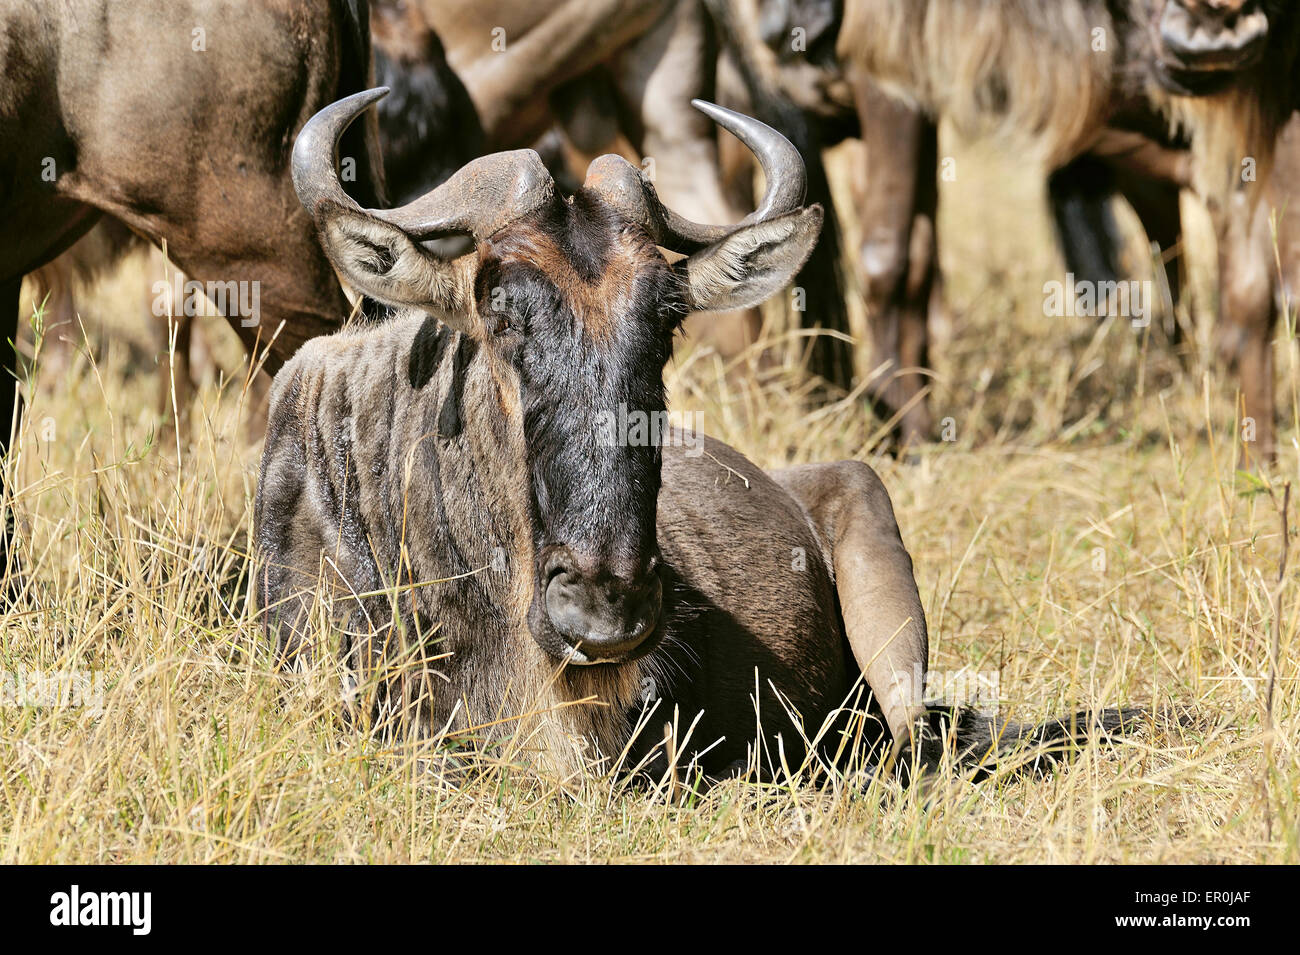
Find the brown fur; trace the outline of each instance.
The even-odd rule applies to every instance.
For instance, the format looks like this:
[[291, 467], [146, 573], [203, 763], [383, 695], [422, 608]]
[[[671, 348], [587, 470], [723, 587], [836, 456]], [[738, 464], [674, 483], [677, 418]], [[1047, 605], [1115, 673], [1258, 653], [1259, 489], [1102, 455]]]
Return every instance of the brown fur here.
[[[1048, 3], [1031, 0], [847, 0], [839, 49], [842, 58], [877, 81], [887, 91], [951, 121], [968, 136], [994, 132], [1031, 143], [1039, 159], [1051, 163], [1077, 153], [1109, 108], [1114, 66], [1115, 27], [1104, 0], [1066, 0]], [[1105, 29], [1111, 49], [1095, 54], [1090, 47], [1093, 28]]]
[[[1148, 23], [1164, 0], [994, 0], [847, 0], [839, 49], [844, 62], [932, 115], [946, 117], [965, 135], [999, 135], [1008, 141], [1007, 149], [1024, 149], [1051, 169], [1082, 153], [1118, 104], [1140, 98], [1193, 141], [1197, 188], [1205, 197], [1222, 201], [1237, 180], [1242, 156], [1255, 156], [1266, 168], [1278, 133], [1292, 107], [1291, 91], [1277, 74], [1287, 75], [1295, 53], [1285, 16], [1274, 26], [1282, 35], [1272, 55], [1265, 64], [1245, 71], [1235, 86], [1211, 96], [1178, 95], [1163, 88], [1138, 65], [1151, 55]], [[1106, 50], [1093, 50], [1093, 30], [1104, 31]]]
[[611, 316], [622, 313], [634, 289], [639, 255], [642, 251], [639, 243], [621, 242], [610, 250], [600, 272], [593, 276], [583, 276], [577, 269], [570, 254], [560, 248], [550, 236], [537, 228], [526, 231], [516, 230], [494, 243], [488, 253], [504, 262], [524, 262], [534, 266], [547, 275], [560, 291], [582, 325], [585, 333], [596, 339], [607, 339], [612, 335]]

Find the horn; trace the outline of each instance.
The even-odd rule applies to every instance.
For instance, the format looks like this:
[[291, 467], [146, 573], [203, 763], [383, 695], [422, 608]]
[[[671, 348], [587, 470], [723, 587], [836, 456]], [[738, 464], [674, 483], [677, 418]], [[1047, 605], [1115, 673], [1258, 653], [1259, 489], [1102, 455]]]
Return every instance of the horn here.
[[554, 182], [538, 155], [529, 149], [495, 153], [469, 162], [441, 185], [404, 206], [386, 210], [362, 209], [343, 189], [337, 174], [337, 146], [345, 130], [363, 111], [389, 92], [382, 87], [350, 95], [320, 110], [304, 126], [294, 144], [291, 167], [294, 186], [301, 203], [318, 223], [335, 211], [342, 210], [366, 215], [393, 225], [418, 240], [445, 233], [466, 233], [480, 240], [554, 200]]
[[801, 207], [806, 189], [806, 168], [798, 150], [780, 133], [758, 120], [696, 98], [691, 104], [738, 138], [758, 159], [766, 180], [766, 189], [757, 209], [739, 223], [731, 225], [707, 225], [688, 220], [664, 206], [651, 183], [637, 167], [618, 156], [610, 155], [599, 157], [589, 167], [584, 187], [591, 189], [626, 217], [641, 223], [658, 245], [676, 252], [688, 254], [716, 242], [743, 227], [791, 212]]

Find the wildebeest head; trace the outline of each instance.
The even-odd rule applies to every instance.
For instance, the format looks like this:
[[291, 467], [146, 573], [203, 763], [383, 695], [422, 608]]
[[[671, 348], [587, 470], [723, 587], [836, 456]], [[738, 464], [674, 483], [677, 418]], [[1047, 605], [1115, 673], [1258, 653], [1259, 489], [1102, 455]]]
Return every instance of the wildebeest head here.
[[[663, 370], [685, 313], [753, 307], [786, 285], [811, 252], [822, 224], [821, 207], [801, 208], [805, 184], [803, 160], [787, 140], [755, 120], [698, 100], [695, 105], [747, 144], [764, 167], [769, 187], [758, 209], [737, 226], [692, 223], [664, 207], [642, 171], [615, 155], [593, 161], [583, 187], [571, 198], [560, 197], [538, 155], [527, 149], [476, 158], [422, 198], [392, 210], [363, 210], [341, 189], [336, 168], [336, 144], [345, 127], [385, 91], [373, 90], [339, 101], [310, 120], [294, 145], [294, 183], [337, 270], [355, 290], [398, 309], [415, 309], [436, 317], [475, 341], [494, 379], [498, 399], [465, 420], [464, 428], [494, 428], [504, 416], [522, 428], [529, 487], [516, 492], [528, 496], [534, 564], [528, 625], [534, 639], [552, 655], [580, 664], [622, 661], [649, 651], [660, 632], [662, 585], [656, 542], [656, 502], [660, 484], [661, 447], [609, 426], [637, 414], [660, 422], [665, 411]], [[430, 253], [427, 243], [451, 233], [472, 237], [473, 250], [449, 260]], [[686, 256], [671, 265], [659, 247]]]
[[1150, 14], [1147, 22], [1154, 56], [1153, 69], [1158, 80], [1174, 92], [1195, 94], [1210, 92], [1231, 81], [1234, 75], [1255, 65], [1263, 55], [1269, 39], [1270, 17], [1261, 0], [1145, 0]]

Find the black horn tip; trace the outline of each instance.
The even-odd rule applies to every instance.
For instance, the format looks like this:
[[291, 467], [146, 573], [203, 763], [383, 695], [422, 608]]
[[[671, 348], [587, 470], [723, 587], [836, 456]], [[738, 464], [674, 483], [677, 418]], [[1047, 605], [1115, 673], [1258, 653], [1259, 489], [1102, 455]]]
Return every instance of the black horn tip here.
[[738, 125], [751, 129], [756, 128], [780, 136], [778, 132], [766, 124], [750, 116], [702, 99], [695, 98], [690, 101], [693, 107], [726, 128], [731, 132], [733, 126]]
[[794, 210], [802, 204], [805, 198], [807, 176], [805, 163], [797, 148], [779, 131], [757, 119], [700, 99], [692, 99], [691, 105], [737, 137], [755, 154], [763, 168], [767, 181], [766, 191], [759, 207], [745, 222], [758, 221]]
[[389, 93], [389, 87], [377, 87], [350, 95], [322, 108], [306, 122], [295, 140], [291, 160], [291, 173], [294, 185], [302, 204], [312, 213], [323, 199], [339, 200], [343, 194], [335, 168], [335, 154], [338, 142], [344, 131], [370, 106]]

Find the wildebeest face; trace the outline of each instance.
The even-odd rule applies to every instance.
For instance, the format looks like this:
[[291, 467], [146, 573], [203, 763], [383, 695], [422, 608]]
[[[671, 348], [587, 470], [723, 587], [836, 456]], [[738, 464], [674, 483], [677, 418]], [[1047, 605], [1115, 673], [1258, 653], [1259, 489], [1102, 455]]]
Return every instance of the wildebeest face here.
[[1153, 65], [1157, 79], [1174, 92], [1189, 94], [1209, 93], [1231, 82], [1235, 74], [1258, 63], [1267, 45], [1270, 26], [1269, 16], [1260, 0], [1150, 0], [1151, 15], [1147, 23], [1154, 55]]
[[536, 559], [533, 603], [529, 623], [534, 637], [551, 653], [577, 663], [624, 659], [652, 649], [662, 599], [654, 517], [660, 481], [660, 446], [645, 430], [626, 434], [615, 425], [630, 418], [659, 422], [666, 415], [663, 370], [672, 350], [672, 337], [686, 311], [683, 283], [641, 227], [622, 218], [595, 196], [581, 191], [568, 201], [559, 201], [493, 237], [481, 248], [475, 298], [486, 341], [513, 378], [523, 419]]
[[[339, 273], [355, 290], [398, 309], [420, 311], [473, 338], [497, 390], [496, 398], [464, 410], [462, 427], [490, 440], [507, 423], [524, 458], [493, 445], [479, 457], [511, 453], [527, 486], [506, 488], [510, 509], [530, 514], [533, 561], [528, 627], [533, 638], [554, 657], [579, 664], [618, 662], [648, 651], [659, 628], [662, 590], [656, 547], [656, 512], [662, 458], [659, 442], [617, 427], [634, 416], [662, 424], [665, 407], [663, 373], [675, 332], [687, 310], [708, 311], [754, 307], [787, 285], [814, 247], [823, 218], [820, 206], [801, 207], [806, 181], [802, 159], [790, 143], [762, 123], [709, 104], [696, 104], [756, 152], [769, 186], [758, 209], [739, 225], [721, 226], [694, 223], [665, 208], [640, 170], [615, 155], [594, 160], [582, 190], [570, 200], [560, 197], [538, 156], [528, 149], [474, 159], [436, 189], [396, 210], [362, 210], [343, 191], [331, 158], [342, 129], [383, 92], [372, 91], [342, 100], [313, 117], [295, 142], [293, 173], [298, 196], [316, 219], [323, 246]], [[474, 249], [449, 261], [430, 251], [428, 240], [453, 233], [472, 236]], [[670, 265], [660, 247], [687, 255]]]

